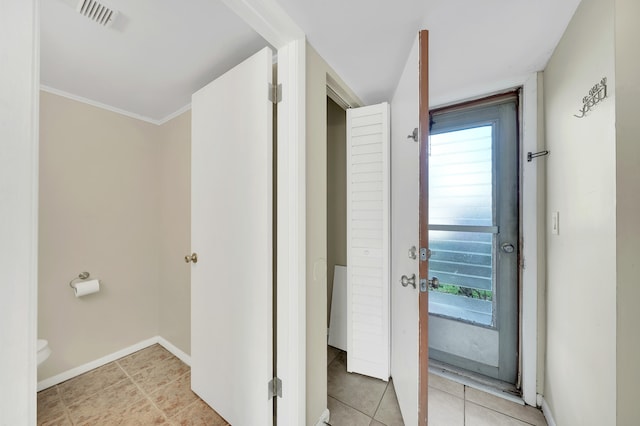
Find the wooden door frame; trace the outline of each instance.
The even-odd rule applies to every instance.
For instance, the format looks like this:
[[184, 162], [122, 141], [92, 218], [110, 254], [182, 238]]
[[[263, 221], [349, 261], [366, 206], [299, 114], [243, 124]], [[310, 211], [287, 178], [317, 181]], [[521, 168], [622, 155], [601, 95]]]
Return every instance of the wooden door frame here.
[[[419, 97], [420, 173], [419, 220], [419, 247], [428, 249], [428, 141], [430, 126], [429, 101], [429, 32], [422, 29], [419, 33]], [[428, 364], [429, 360], [428, 349], [428, 291], [420, 291], [419, 296], [419, 384], [418, 407], [418, 426], [426, 426], [428, 422]], [[428, 255], [426, 260], [419, 260], [419, 280], [428, 279]]]

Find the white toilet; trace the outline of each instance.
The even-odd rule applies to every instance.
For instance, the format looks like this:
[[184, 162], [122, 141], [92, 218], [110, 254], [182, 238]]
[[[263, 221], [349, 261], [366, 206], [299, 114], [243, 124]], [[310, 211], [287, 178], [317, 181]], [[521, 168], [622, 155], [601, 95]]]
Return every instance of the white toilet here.
[[48, 345], [48, 341], [43, 339], [38, 339], [37, 342], [37, 364], [38, 366], [43, 362], [50, 356], [51, 352], [51, 350]]

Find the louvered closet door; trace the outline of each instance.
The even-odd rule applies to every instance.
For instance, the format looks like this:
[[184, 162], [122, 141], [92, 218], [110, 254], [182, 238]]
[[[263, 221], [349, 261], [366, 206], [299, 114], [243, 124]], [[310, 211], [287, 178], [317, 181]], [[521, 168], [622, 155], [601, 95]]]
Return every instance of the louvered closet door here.
[[390, 360], [389, 305], [389, 174], [389, 105], [385, 103], [377, 105], [347, 110], [347, 307], [347, 370], [388, 381]]

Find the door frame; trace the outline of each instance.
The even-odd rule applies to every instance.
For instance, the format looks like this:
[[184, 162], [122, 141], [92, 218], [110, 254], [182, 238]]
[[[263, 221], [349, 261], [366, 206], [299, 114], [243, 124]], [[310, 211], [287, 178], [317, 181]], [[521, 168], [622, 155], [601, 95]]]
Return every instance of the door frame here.
[[[3, 2], [0, 18], [0, 48], [6, 60], [2, 60], [3, 78], [0, 82], [1, 105], [4, 113], [0, 133], [3, 154], [0, 158], [0, 173], [2, 177], [0, 189], [4, 201], [0, 207], [0, 214], [4, 219], [0, 225], [0, 281], [3, 295], [0, 306], [0, 339], [10, 350], [4, 351], [0, 357], [0, 373], [3, 383], [0, 393], [0, 411], [6, 424], [36, 424], [36, 386], [37, 378], [36, 355], [38, 275], [38, 205], [39, 89], [40, 77], [39, 0], [15, 2]], [[7, 326], [21, 322], [22, 327]]]
[[304, 33], [276, 2], [265, 0], [224, 0], [222, 1], [278, 51], [277, 82], [283, 86], [282, 101], [277, 104], [277, 218], [276, 247], [277, 291], [276, 334], [277, 374], [283, 383], [283, 396], [277, 402], [277, 425], [296, 425], [306, 423], [306, 285], [306, 218], [306, 172], [305, 167], [306, 155], [305, 98], [306, 84], [306, 39]]
[[[2, 376], [8, 378], [6, 389], [12, 389], [0, 403], [4, 414], [16, 424], [34, 424], [36, 417], [36, 366], [38, 241], [37, 236], [38, 165], [39, 95], [40, 85], [39, 0], [17, 2], [11, 7], [0, 31], [8, 43], [1, 46], [12, 59], [5, 82], [11, 86], [9, 101], [16, 112], [5, 139], [10, 141], [7, 148], [16, 154], [2, 163], [4, 172], [13, 184], [1, 193], [20, 202], [7, 207], [11, 217], [21, 218], [12, 224], [8, 237], [2, 241], [2, 258], [9, 262], [1, 268], [3, 281], [12, 285], [4, 301], [1, 317], [8, 323], [20, 318], [28, 330], [8, 330], [8, 341], [15, 345], [10, 358], [3, 358]], [[278, 374], [285, 384], [283, 396], [278, 402], [278, 425], [297, 425], [305, 423], [306, 401], [306, 353], [305, 228], [305, 75], [306, 41], [304, 33], [276, 2], [267, 0], [222, 0], [278, 51], [278, 82], [284, 86], [282, 102], [278, 103], [278, 168], [277, 235], [278, 301], [277, 326]]]
[[544, 328], [544, 310], [545, 264], [544, 260], [545, 234], [545, 205], [544, 161], [527, 162], [525, 153], [541, 151], [544, 147], [542, 97], [543, 80], [542, 73], [537, 72], [513, 78], [495, 81], [482, 87], [465, 88], [460, 92], [438, 97], [431, 97], [430, 101], [434, 108], [440, 108], [463, 102], [470, 101], [522, 87], [519, 112], [520, 132], [519, 163], [520, 177], [520, 269], [521, 285], [519, 299], [521, 308], [519, 338], [520, 364], [519, 381], [522, 391], [522, 398], [527, 405], [540, 406], [543, 388], [545, 339]]
[[[428, 160], [429, 162], [428, 145], [430, 128], [429, 85], [429, 32], [422, 29], [419, 33], [419, 157], [419, 247], [428, 251], [429, 243], [428, 219], [429, 205], [428, 191], [429, 185]], [[418, 426], [428, 426], [428, 392], [429, 346], [428, 342], [429, 300], [429, 292], [419, 290], [419, 364], [418, 397]], [[420, 281], [429, 279], [428, 275], [429, 269], [429, 255], [424, 260], [419, 257], [419, 277]]]

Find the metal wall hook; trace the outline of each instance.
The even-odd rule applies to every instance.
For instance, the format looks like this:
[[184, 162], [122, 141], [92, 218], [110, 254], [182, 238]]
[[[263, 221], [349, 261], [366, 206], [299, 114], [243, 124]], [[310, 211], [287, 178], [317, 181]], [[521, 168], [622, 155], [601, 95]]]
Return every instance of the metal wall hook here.
[[412, 139], [416, 142], [418, 142], [419, 131], [418, 128], [414, 128], [413, 133], [409, 135], [408, 134], [407, 139]]
[[547, 150], [543, 150], [545, 151], [535, 152], [537, 153], [528, 152], [527, 155], [527, 162], [531, 162], [534, 159], [538, 157], [549, 155], [550, 152]]

